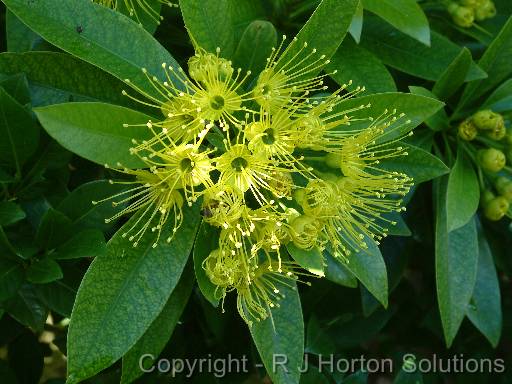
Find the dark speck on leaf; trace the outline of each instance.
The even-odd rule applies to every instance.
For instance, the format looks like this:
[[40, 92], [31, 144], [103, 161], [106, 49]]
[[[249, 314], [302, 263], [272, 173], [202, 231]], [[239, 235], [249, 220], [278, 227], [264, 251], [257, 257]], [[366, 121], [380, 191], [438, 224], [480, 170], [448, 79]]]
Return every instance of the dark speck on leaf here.
[[83, 32], [83, 27], [79, 25], [79, 26], [76, 27], [76, 30], [79, 34]]

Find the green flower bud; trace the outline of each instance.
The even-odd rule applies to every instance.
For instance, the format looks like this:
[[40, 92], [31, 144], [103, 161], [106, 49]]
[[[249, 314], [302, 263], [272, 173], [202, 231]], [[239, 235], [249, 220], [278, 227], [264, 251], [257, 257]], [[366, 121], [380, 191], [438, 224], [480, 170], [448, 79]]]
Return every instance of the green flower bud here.
[[480, 202], [482, 207], [484, 208], [496, 197], [492, 191], [491, 193], [491, 191], [487, 189], [483, 191], [480, 196]]
[[497, 179], [495, 183], [495, 187], [499, 194], [504, 197], [510, 202], [512, 202], [512, 180], [509, 179], [505, 177], [502, 176]]
[[471, 8], [465, 6], [461, 6], [456, 3], [450, 3], [448, 6], [448, 10], [455, 24], [459, 26], [464, 28], [468, 28], [472, 26], [474, 21], [474, 10]]
[[486, 218], [492, 221], [497, 221], [503, 218], [508, 211], [510, 205], [508, 200], [502, 196], [498, 196], [493, 199], [487, 203], [484, 209], [484, 213]]
[[479, 150], [477, 155], [480, 166], [484, 169], [491, 172], [497, 172], [501, 170], [505, 166], [506, 160], [505, 156], [503, 152], [497, 149], [493, 148], [489, 148], [487, 149]]
[[340, 168], [342, 160], [342, 156], [340, 154], [332, 153], [328, 153], [325, 158], [325, 162], [329, 167], [334, 168]]
[[475, 9], [475, 19], [479, 21], [494, 17], [496, 14], [496, 9], [494, 4], [491, 0], [487, 0], [481, 4], [476, 8]]
[[473, 8], [478, 6], [479, 2], [479, 0], [459, 0], [459, 3], [464, 6], [471, 7]]
[[304, 249], [310, 249], [315, 246], [318, 242], [319, 233], [321, 232], [323, 227], [320, 221], [312, 217], [305, 215], [301, 215], [291, 221], [290, 226], [290, 235], [294, 244], [298, 247]]
[[458, 134], [460, 138], [466, 141], [470, 141], [475, 139], [478, 133], [478, 131], [476, 127], [471, 120], [472, 119], [466, 119], [459, 124], [458, 129]]
[[499, 129], [499, 127], [504, 126], [504, 120], [501, 115], [490, 110], [483, 110], [479, 111], [473, 115], [472, 120], [476, 127], [480, 130], [490, 131]]
[[497, 125], [495, 129], [487, 131], [485, 131], [485, 135], [491, 139], [498, 141], [502, 139], [506, 136], [506, 129], [504, 124], [500, 125]]

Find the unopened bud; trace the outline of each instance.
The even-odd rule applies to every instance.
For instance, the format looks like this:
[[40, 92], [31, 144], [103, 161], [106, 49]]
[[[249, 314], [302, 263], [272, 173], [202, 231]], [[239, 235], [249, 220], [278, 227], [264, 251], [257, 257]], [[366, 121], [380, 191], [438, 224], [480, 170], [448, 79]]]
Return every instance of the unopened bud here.
[[508, 200], [502, 196], [498, 196], [488, 202], [484, 208], [484, 213], [486, 218], [492, 221], [497, 221], [504, 217], [508, 210], [510, 205]]
[[462, 6], [453, 2], [448, 5], [448, 10], [455, 24], [459, 26], [464, 28], [468, 28], [472, 26], [475, 18], [474, 12], [473, 8]]
[[505, 177], [502, 176], [497, 179], [495, 183], [495, 187], [497, 191], [500, 195], [504, 197], [510, 202], [512, 202], [512, 180], [509, 179]]
[[466, 119], [459, 124], [458, 129], [458, 134], [460, 138], [466, 141], [470, 141], [475, 139], [478, 133], [478, 131], [476, 127], [473, 123], [471, 119]]
[[477, 155], [480, 166], [484, 169], [491, 172], [498, 172], [505, 166], [506, 162], [505, 154], [501, 151], [497, 149], [493, 148], [489, 148], [487, 149], [479, 150]]
[[322, 229], [322, 224], [316, 219], [312, 217], [305, 215], [301, 215], [293, 220], [290, 224], [291, 229], [290, 231], [290, 235], [294, 244], [298, 247], [304, 249], [310, 249], [317, 244], [318, 237], [319, 233]]
[[496, 8], [494, 3], [490, 0], [485, 0], [475, 8], [475, 19], [479, 21], [494, 17], [496, 14]]
[[504, 120], [501, 115], [490, 110], [483, 110], [479, 111], [473, 115], [472, 120], [475, 125], [479, 130], [490, 131], [497, 130], [500, 126], [504, 126]]

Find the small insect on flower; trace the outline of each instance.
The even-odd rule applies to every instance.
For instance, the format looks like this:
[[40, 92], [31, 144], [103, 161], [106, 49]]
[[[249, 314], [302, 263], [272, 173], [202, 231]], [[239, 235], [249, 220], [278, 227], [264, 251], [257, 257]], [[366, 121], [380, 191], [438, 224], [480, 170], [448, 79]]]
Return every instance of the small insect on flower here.
[[[126, 10], [130, 16], [134, 18], [140, 25], [144, 14], [146, 14], [159, 25], [163, 18], [155, 7], [147, 0], [91, 0], [94, 2], [117, 11]], [[174, 4], [167, 0], [156, 0], [159, 6], [164, 5], [171, 7], [178, 7], [178, 5]]]

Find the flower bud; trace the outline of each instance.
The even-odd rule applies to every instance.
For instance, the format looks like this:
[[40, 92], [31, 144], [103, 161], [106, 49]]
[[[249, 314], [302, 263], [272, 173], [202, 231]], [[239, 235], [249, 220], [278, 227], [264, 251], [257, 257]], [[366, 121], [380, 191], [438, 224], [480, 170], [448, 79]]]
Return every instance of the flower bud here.
[[474, 21], [474, 9], [464, 6], [460, 6], [459, 4], [451, 2], [448, 6], [448, 10], [455, 24], [459, 26], [464, 28], [468, 28], [472, 26]]
[[325, 158], [325, 164], [332, 168], [340, 168], [342, 160], [342, 156], [340, 154], [332, 153], [328, 153]]
[[503, 152], [497, 149], [493, 148], [489, 148], [487, 149], [479, 150], [477, 155], [480, 166], [484, 169], [491, 172], [497, 172], [501, 170], [505, 166], [506, 162], [505, 156]]
[[483, 208], [484, 208], [496, 197], [492, 191], [491, 193], [491, 191], [487, 189], [483, 191], [480, 196], [480, 203], [482, 207]]
[[477, 7], [479, 3], [479, 0], [459, 0], [460, 5], [461, 5], [474, 8], [475, 7]]
[[485, 131], [485, 135], [489, 138], [496, 141], [500, 141], [502, 139], [506, 136], [506, 129], [504, 123], [503, 125], [499, 125], [494, 128], [494, 129], [487, 131]]
[[502, 196], [498, 196], [493, 199], [486, 204], [484, 208], [484, 213], [486, 218], [492, 221], [497, 221], [504, 217], [508, 210], [510, 205], [508, 200]]
[[478, 133], [478, 131], [476, 127], [473, 123], [471, 119], [466, 119], [459, 124], [458, 129], [458, 134], [460, 138], [466, 141], [470, 141], [475, 139]]
[[496, 14], [496, 8], [492, 0], [486, 0], [476, 8], [475, 9], [475, 19], [479, 21], [494, 17]]
[[495, 187], [499, 194], [500, 195], [504, 197], [510, 202], [512, 202], [512, 180], [509, 179], [505, 177], [502, 176], [497, 179], [495, 183]]
[[490, 131], [500, 129], [499, 127], [504, 126], [504, 120], [501, 115], [490, 110], [483, 110], [479, 111], [473, 115], [472, 120], [475, 125], [479, 130]]
[[298, 247], [304, 249], [310, 249], [316, 245], [317, 245], [318, 241], [319, 234], [322, 229], [322, 225], [320, 221], [312, 217], [305, 215], [301, 215], [291, 221], [290, 226], [290, 235], [294, 244]]

